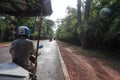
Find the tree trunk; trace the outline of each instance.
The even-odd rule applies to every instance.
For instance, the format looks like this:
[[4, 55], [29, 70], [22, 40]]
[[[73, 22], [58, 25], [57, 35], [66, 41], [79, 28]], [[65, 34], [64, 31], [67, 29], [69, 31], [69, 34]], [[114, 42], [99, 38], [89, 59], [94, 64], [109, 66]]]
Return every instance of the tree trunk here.
[[91, 0], [86, 0], [86, 4], [85, 9], [84, 18], [85, 22], [87, 22], [90, 14], [90, 12]]
[[[88, 19], [90, 14], [90, 10], [91, 0], [86, 0], [85, 10], [84, 17], [84, 23], [85, 21], [84, 27], [86, 27], [87, 29], [88, 25]], [[87, 30], [82, 33], [81, 46], [84, 48], [90, 48], [90, 43], [89, 38], [87, 34]]]
[[[77, 13], [78, 23], [78, 27], [81, 29], [82, 29], [82, 25], [81, 14], [81, 0], [77, 0]], [[83, 30], [81, 30], [81, 31], [82, 31]]]
[[1, 29], [0, 41], [1, 42], [2, 42], [5, 35], [5, 30], [3, 29], [4, 30]]
[[[81, 41], [81, 36], [80, 36], [83, 29], [82, 26], [81, 13], [81, 0], [77, 0], [77, 14], [78, 26], [78, 30], [77, 34], [78, 32], [80, 43]], [[80, 44], [81, 46], [81, 43]]]

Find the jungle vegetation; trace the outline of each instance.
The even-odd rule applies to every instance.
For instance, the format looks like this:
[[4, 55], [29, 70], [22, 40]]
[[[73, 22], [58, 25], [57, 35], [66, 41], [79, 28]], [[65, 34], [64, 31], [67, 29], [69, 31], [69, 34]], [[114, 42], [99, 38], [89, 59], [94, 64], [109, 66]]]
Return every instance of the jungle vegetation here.
[[[30, 38], [33, 39], [37, 39], [38, 31], [39, 23], [40, 25], [39, 21], [35, 21], [38, 20], [34, 17], [28, 17], [24, 18], [11, 16], [7, 15], [0, 15], [0, 42], [11, 41], [17, 38], [16, 31], [19, 26], [25, 26], [29, 27], [31, 31], [30, 30], [31, 34]], [[45, 39], [53, 36], [54, 31], [52, 29], [53, 25], [54, 27], [54, 22], [51, 20], [44, 18], [43, 19], [42, 23], [41, 36], [40, 34], [41, 39]]]
[[61, 18], [61, 22], [59, 22], [58, 28], [57, 30], [56, 37], [61, 40], [76, 44], [79, 44], [82, 48], [89, 49], [105, 49], [120, 50], [120, 4], [120, 0], [83, 0], [78, 0], [77, 3], [77, 9], [69, 7], [67, 9], [67, 13], [68, 15], [62, 19]]

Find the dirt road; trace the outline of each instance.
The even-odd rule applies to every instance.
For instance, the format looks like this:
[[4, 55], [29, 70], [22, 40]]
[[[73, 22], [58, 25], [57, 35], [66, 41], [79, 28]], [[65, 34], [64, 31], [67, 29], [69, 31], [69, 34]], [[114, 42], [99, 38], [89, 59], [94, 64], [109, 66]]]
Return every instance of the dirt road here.
[[105, 66], [103, 62], [95, 58], [84, 56], [78, 53], [77, 51], [73, 50], [67, 45], [61, 42], [58, 42], [58, 43], [60, 50], [62, 56], [65, 62], [69, 75], [71, 80], [120, 80], [120, 74], [116, 71], [109, 67], [109, 66], [106, 65]]

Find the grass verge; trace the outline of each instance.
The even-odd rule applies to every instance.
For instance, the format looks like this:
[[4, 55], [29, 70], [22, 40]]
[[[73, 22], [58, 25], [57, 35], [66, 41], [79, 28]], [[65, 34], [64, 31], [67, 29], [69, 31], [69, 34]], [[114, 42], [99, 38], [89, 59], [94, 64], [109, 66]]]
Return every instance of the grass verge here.
[[0, 42], [0, 46], [10, 46], [10, 43], [12, 42]]

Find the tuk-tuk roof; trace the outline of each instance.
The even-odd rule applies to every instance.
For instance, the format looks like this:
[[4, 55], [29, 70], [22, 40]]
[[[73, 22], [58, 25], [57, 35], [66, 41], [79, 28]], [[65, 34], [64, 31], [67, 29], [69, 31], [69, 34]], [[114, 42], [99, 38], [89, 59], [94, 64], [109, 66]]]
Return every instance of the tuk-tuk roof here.
[[[43, 17], [44, 16], [51, 15], [52, 11], [51, 4], [51, 0], [0, 0], [0, 14], [5, 14], [15, 16], [29, 17], [36, 16], [40, 16], [42, 12]], [[42, 11], [41, 9], [42, 7]]]

